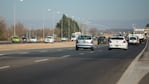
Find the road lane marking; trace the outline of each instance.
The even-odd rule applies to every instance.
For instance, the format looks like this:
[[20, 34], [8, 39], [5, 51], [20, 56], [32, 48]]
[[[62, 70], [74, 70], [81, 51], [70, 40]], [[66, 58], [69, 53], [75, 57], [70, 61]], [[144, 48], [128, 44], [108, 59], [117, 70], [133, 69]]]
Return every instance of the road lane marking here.
[[39, 62], [42, 62], [50, 60], [48, 59], [41, 59], [33, 61], [37, 63]]
[[0, 70], [10, 68], [9, 64], [8, 66], [4, 66], [0, 67]]
[[68, 48], [67, 50], [74, 50], [72, 48]]
[[89, 52], [92, 53], [94, 53], [94, 51]]
[[64, 58], [72, 56], [70, 55], [65, 55], [61, 57], [63, 57]]
[[62, 49], [58, 49], [57, 51], [62, 51]]
[[42, 50], [38, 52], [44, 53], [45, 52], [49, 52], [46, 50]]
[[5, 54], [0, 54], [0, 56], [3, 56]]
[[84, 55], [84, 53], [79, 53], [79, 55]]
[[18, 54], [29, 54], [29, 52], [21, 52]]

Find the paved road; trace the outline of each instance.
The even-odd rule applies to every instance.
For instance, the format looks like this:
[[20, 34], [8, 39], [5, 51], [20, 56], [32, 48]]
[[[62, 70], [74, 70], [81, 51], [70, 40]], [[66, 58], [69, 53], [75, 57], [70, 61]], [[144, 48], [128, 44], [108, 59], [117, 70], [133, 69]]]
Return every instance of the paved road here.
[[70, 47], [68, 48], [45, 49], [27, 50], [14, 51], [10, 51], [0, 52], [0, 83], [3, 84], [116, 84], [119, 79], [124, 72], [132, 61], [143, 48], [144, 48], [145, 44], [142, 44], [137, 46], [133, 46], [131, 45], [127, 51], [119, 49], [114, 49], [110, 51], [108, 51], [106, 47], [103, 45], [104, 46], [99, 46], [93, 51], [87, 50], [83, 50], [75, 51], [75, 49]]

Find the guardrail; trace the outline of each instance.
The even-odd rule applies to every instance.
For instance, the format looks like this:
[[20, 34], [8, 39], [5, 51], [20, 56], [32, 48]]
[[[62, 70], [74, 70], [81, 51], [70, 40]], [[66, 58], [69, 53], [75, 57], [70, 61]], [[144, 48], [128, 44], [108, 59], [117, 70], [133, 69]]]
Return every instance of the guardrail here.
[[0, 44], [11, 44], [13, 42], [9, 41], [0, 41]]

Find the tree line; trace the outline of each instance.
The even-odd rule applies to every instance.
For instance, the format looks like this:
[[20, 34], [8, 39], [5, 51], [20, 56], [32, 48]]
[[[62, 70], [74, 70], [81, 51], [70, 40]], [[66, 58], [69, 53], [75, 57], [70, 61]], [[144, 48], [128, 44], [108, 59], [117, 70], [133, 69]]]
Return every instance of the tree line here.
[[54, 33], [57, 37], [65, 37], [70, 38], [71, 34], [71, 33], [78, 32], [80, 31], [81, 33], [81, 29], [80, 29], [78, 24], [75, 20], [71, 19], [73, 18], [67, 17], [64, 13], [62, 17], [59, 21], [60, 22], [57, 22], [54, 30], [49, 28], [44, 28], [44, 31], [43, 29], [43, 28], [40, 28], [36, 29], [38, 28], [31, 29], [27, 28], [21, 23], [20, 22], [15, 24], [15, 33], [14, 30], [14, 25], [8, 26], [5, 21], [4, 19], [0, 18], [0, 41], [5, 40], [11, 40], [11, 37], [15, 35], [19, 36], [21, 38], [23, 36], [29, 35], [31, 36], [35, 36], [39, 38], [43, 38], [43, 32], [44, 32], [44, 36], [53, 35], [53, 31]]

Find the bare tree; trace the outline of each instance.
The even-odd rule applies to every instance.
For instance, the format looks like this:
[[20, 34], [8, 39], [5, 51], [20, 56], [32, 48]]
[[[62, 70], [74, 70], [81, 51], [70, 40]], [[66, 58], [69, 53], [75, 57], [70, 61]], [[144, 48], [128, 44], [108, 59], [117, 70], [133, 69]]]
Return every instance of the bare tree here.
[[92, 28], [89, 30], [89, 34], [90, 33], [95, 36], [95, 34], [96, 36], [98, 32], [97, 28]]
[[[22, 23], [17, 23], [15, 27], [15, 29], [16, 35], [20, 37], [25, 35], [27, 31], [27, 30]], [[9, 30], [9, 31], [11, 35], [12, 36], [13, 36], [14, 28], [14, 26], [12, 25]]]
[[7, 40], [7, 31], [6, 24], [4, 20], [0, 20], [0, 40]]

